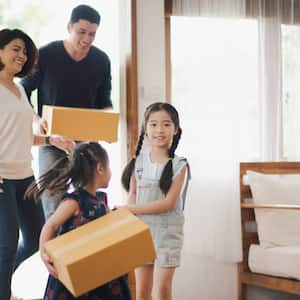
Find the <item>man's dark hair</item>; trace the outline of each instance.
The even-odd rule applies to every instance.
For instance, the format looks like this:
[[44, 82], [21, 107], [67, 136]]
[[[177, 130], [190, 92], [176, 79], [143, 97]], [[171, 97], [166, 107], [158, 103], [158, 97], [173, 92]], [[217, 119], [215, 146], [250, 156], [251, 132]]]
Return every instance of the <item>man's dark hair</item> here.
[[76, 7], [72, 10], [72, 11], [70, 19], [70, 23], [74, 24], [75, 23], [79, 21], [81, 19], [89, 21], [91, 23], [97, 24], [98, 25], [100, 24], [100, 20], [101, 18], [98, 12], [93, 8], [87, 5], [80, 5]]

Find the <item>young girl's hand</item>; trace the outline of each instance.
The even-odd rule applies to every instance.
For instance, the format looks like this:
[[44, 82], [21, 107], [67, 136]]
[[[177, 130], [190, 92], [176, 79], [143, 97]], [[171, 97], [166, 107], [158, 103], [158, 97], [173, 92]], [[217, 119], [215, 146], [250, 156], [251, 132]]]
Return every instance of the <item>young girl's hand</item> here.
[[114, 211], [118, 209], [123, 208], [127, 209], [127, 205], [114, 205], [114, 208], [113, 206], [112, 211]]
[[128, 210], [132, 213], [134, 214], [136, 213], [135, 209], [135, 205], [115, 205], [113, 209], [114, 210], [122, 208], [124, 208]]
[[58, 274], [54, 266], [52, 261], [49, 256], [44, 252], [46, 251], [41, 251], [40, 254], [43, 261], [48, 271], [53, 277], [57, 278], [58, 276]]

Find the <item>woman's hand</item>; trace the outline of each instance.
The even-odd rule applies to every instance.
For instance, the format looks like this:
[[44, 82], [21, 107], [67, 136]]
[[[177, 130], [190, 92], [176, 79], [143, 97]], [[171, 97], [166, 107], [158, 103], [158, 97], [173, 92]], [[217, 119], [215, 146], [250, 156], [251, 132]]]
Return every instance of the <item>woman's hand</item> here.
[[71, 152], [75, 145], [75, 142], [70, 139], [67, 138], [62, 136], [57, 135], [53, 135], [49, 137], [49, 140], [50, 144], [64, 151], [68, 154]]
[[41, 258], [45, 265], [49, 273], [50, 274], [54, 277], [57, 278], [58, 276], [58, 274], [54, 266], [52, 261], [48, 255], [47, 255], [45, 251], [41, 250], [40, 249], [40, 254]]
[[48, 124], [46, 120], [41, 118], [38, 122], [38, 129], [40, 134], [46, 134], [48, 129]]
[[47, 134], [48, 126], [47, 120], [40, 117], [36, 114], [34, 116], [34, 124], [35, 132], [39, 135], [45, 135]]

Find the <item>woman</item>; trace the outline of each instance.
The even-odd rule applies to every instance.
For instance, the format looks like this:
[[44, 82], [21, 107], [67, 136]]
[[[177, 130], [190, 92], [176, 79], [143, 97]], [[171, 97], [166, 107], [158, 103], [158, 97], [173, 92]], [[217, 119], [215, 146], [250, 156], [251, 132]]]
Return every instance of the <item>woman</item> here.
[[[29, 103], [23, 88], [14, 82], [14, 77], [23, 77], [31, 72], [37, 59], [37, 49], [30, 37], [19, 29], [2, 29], [0, 33], [0, 109], [1, 113], [0, 124], [0, 271], [0, 300], [9, 300], [11, 296], [11, 281], [12, 273], [21, 262], [38, 250], [39, 234], [44, 222], [44, 218], [41, 205], [24, 199], [24, 192], [34, 179], [31, 164], [32, 159], [30, 146], [50, 144], [65, 150], [72, 148], [73, 142], [58, 136], [34, 136], [32, 126], [34, 112]], [[18, 246], [19, 234], [19, 228], [22, 233], [22, 241]]]

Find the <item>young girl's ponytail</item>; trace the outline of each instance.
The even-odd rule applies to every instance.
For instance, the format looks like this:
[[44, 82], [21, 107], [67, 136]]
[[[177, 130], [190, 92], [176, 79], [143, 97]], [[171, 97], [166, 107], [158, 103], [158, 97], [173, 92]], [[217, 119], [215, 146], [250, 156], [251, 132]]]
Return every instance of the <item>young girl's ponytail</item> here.
[[172, 162], [175, 155], [175, 151], [178, 145], [182, 132], [181, 128], [178, 128], [177, 133], [178, 134], [174, 135], [173, 140], [171, 146], [168, 151], [169, 159], [162, 172], [161, 178], [160, 178], [159, 183], [160, 189], [164, 192], [162, 193], [167, 194], [172, 183], [173, 177], [173, 164]]
[[139, 155], [142, 148], [143, 143], [144, 139], [144, 129], [142, 128], [137, 145], [134, 157], [129, 162], [124, 169], [124, 170], [121, 177], [121, 182], [125, 190], [128, 192], [130, 188], [130, 180], [135, 166], [136, 158]]
[[108, 163], [108, 156], [106, 151], [99, 143], [93, 142], [84, 142], [76, 145], [72, 152], [70, 157], [65, 157], [59, 160], [52, 166], [50, 170], [43, 175], [27, 189], [25, 196], [28, 198], [37, 200], [46, 189], [50, 196], [67, 192], [70, 186], [74, 187], [75, 189], [84, 188], [87, 184], [93, 180], [95, 168], [99, 162], [105, 169]]
[[69, 176], [70, 168], [70, 162], [68, 157], [63, 157], [54, 163], [50, 170], [44, 174], [38, 179], [30, 185], [25, 193], [24, 198], [29, 199], [34, 199], [36, 202], [40, 197], [40, 196], [45, 190], [49, 191], [50, 196], [58, 193], [67, 191], [68, 187]]

